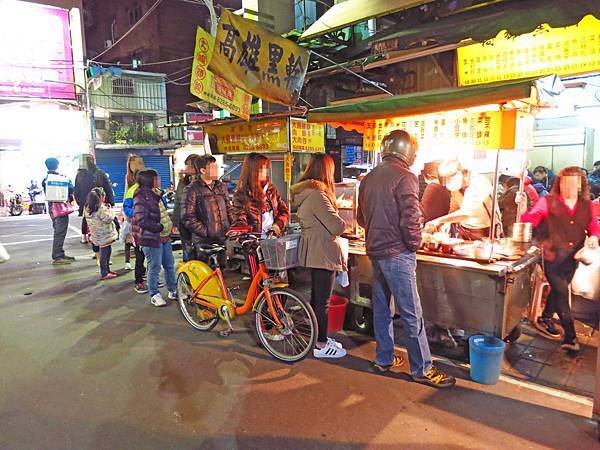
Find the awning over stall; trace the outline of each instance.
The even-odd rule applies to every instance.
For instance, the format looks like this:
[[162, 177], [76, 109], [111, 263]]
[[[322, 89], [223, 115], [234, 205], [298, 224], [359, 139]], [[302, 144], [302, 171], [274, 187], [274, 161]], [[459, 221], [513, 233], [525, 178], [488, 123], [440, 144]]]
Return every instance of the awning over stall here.
[[308, 39], [320, 35], [328, 33], [374, 18], [390, 14], [419, 5], [432, 2], [425, 0], [349, 0], [334, 5], [304, 32], [301, 36], [301, 40]]
[[[355, 103], [317, 108], [308, 111], [308, 122], [343, 122], [362, 121], [395, 117], [446, 111], [490, 104], [500, 104], [516, 100], [527, 99], [537, 105], [541, 102], [546, 102], [548, 97], [558, 94], [562, 89], [562, 85], [556, 76], [541, 78], [531, 78], [483, 85], [449, 88], [388, 97], [374, 100], [363, 100], [357, 99]], [[545, 98], [539, 98], [543, 94]]]

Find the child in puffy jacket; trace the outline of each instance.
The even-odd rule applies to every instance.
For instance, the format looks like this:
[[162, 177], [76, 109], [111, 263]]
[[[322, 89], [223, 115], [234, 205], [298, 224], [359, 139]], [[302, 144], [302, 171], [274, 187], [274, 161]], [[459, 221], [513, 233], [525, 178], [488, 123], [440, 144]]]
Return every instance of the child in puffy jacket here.
[[114, 272], [111, 272], [109, 266], [112, 249], [112, 243], [118, 239], [118, 233], [114, 224], [115, 215], [113, 210], [109, 206], [105, 205], [105, 195], [100, 191], [92, 190], [87, 197], [84, 213], [90, 232], [92, 242], [99, 250], [99, 256], [101, 277], [100, 280], [106, 280], [114, 278], [118, 275]]

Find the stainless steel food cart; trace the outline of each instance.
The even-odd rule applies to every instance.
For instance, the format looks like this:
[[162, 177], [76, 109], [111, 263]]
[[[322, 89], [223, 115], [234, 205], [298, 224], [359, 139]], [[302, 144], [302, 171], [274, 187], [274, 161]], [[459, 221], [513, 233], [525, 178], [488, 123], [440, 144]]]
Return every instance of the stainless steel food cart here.
[[[540, 251], [533, 246], [520, 259], [513, 261], [498, 261], [486, 263], [463, 259], [417, 253], [417, 284], [425, 319], [441, 326], [491, 334], [500, 338], [511, 340], [519, 336], [511, 336], [512, 330], [517, 330], [523, 313], [530, 301], [532, 286], [531, 280], [534, 267], [540, 256]], [[355, 305], [370, 308], [372, 300], [364, 293], [369, 291], [372, 274], [370, 261], [366, 254], [363, 241], [357, 240], [351, 242], [349, 255], [350, 301]]]

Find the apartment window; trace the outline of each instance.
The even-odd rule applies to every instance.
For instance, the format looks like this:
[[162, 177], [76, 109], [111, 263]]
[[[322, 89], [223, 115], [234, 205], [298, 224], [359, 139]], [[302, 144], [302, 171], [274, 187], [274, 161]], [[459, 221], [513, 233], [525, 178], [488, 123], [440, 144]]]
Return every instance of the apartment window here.
[[106, 130], [106, 120], [102, 119], [95, 119], [95, 128], [98, 130]]
[[142, 16], [142, 8], [139, 4], [135, 4], [133, 8], [127, 10], [128, 17], [129, 21], [129, 25], [132, 25], [136, 23]]
[[115, 95], [130, 96], [134, 96], [134, 83], [132, 79], [122, 78], [112, 80], [112, 94]]

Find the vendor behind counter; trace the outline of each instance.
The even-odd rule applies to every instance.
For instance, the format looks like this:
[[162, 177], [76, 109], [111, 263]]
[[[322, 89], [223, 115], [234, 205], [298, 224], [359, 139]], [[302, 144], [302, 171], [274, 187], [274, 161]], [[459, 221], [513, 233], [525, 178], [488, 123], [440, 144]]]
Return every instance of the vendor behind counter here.
[[[458, 237], [467, 240], [480, 240], [489, 236], [493, 206], [492, 196], [493, 192], [492, 183], [484, 176], [464, 168], [455, 160], [441, 162], [438, 171], [440, 180], [451, 193], [450, 214], [428, 221], [425, 226], [425, 231], [432, 233], [436, 231], [445, 223], [453, 223], [458, 225]], [[500, 218], [500, 212], [496, 211], [497, 217]]]

